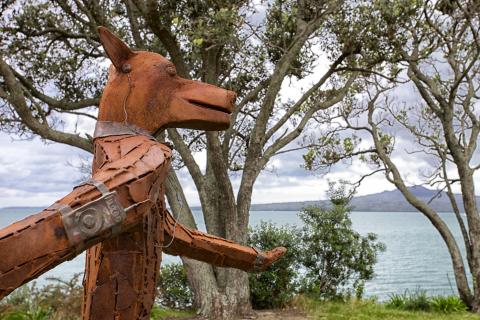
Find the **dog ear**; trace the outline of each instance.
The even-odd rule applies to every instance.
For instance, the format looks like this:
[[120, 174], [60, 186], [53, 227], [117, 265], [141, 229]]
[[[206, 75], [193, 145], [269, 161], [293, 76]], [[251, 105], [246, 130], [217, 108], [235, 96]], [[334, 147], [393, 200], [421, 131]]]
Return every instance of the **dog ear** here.
[[124, 72], [128, 72], [125, 67], [125, 62], [135, 54], [127, 45], [108, 29], [102, 26], [101, 26], [96, 29], [98, 30], [100, 41], [107, 55], [111, 61], [118, 71]]

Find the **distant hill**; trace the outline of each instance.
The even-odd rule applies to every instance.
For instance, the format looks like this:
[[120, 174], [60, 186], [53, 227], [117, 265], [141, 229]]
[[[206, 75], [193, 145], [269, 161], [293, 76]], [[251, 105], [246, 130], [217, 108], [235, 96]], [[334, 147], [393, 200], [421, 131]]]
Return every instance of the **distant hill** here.
[[[391, 212], [411, 212], [417, 210], [406, 201], [399, 190], [385, 191], [369, 195], [354, 197], [352, 204], [355, 211]], [[317, 201], [289, 202], [281, 203], [253, 204], [251, 210], [254, 211], [298, 211], [306, 206], [313, 205], [328, 206], [330, 201], [324, 200]], [[442, 191], [430, 204], [432, 208], [438, 212], [452, 212], [453, 210], [446, 193]], [[415, 186], [409, 188], [412, 193], [423, 201], [427, 202], [438, 193], [437, 191], [426, 188], [422, 186]], [[463, 210], [463, 202], [460, 194], [454, 194], [461, 210]], [[477, 196], [477, 203], [480, 203], [480, 197]]]
[[21, 213], [30, 214], [37, 213], [49, 206], [41, 207], [19, 206], [14, 206], [16, 207], [11, 206], [13, 207], [4, 207], [0, 208], [0, 214], [9, 213]]
[[[355, 211], [392, 212], [413, 212], [418, 211], [408, 203], [400, 192], [396, 189], [392, 191], [385, 191], [378, 193], [356, 197], [351, 201]], [[299, 211], [306, 206], [313, 205], [328, 206], [330, 201], [324, 200], [319, 200], [315, 201], [289, 202], [260, 204], [252, 204], [251, 211]], [[449, 200], [445, 192], [441, 192], [430, 204], [432, 208], [438, 212], [452, 212], [453, 210]], [[428, 202], [431, 198], [437, 194], [437, 191], [426, 188], [422, 186], [415, 186], [409, 188], [411, 192], [423, 201]], [[9, 207], [5, 208], [0, 208], [0, 212], [23, 212], [28, 209], [32, 213], [41, 211], [44, 207]], [[463, 202], [460, 194], [454, 194], [460, 207], [463, 211]], [[195, 210], [201, 210], [201, 207], [191, 207]], [[480, 197], [477, 196], [477, 203], [480, 204]]]

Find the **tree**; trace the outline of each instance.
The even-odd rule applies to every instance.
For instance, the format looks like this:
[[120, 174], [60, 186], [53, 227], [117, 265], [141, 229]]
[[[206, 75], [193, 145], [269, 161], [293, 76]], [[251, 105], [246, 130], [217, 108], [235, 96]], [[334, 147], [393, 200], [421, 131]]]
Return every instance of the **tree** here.
[[[474, 174], [480, 169], [478, 162], [478, 141], [480, 129], [480, 111], [478, 107], [480, 80], [479, 3], [474, 1], [421, 1], [409, 3], [409, 7], [415, 11], [414, 18], [396, 27], [403, 29], [402, 35], [407, 39], [408, 46], [396, 47], [395, 54], [388, 58], [393, 65], [401, 71], [396, 79], [387, 79], [376, 76], [366, 80], [361, 88], [366, 93], [354, 97], [337, 109], [335, 114], [345, 122], [337, 125], [334, 133], [324, 144], [329, 146], [321, 150], [313, 148], [306, 155], [307, 167], [312, 169], [328, 167], [346, 158], [356, 158], [372, 166], [372, 173], [383, 171], [387, 180], [397, 187], [408, 202], [427, 217], [442, 237], [450, 254], [459, 296], [470, 309], [480, 313], [480, 219], [475, 194]], [[424, 183], [437, 188], [440, 194], [444, 190], [450, 201], [462, 235], [467, 254], [462, 257], [461, 244], [456, 241], [450, 228], [432, 208], [409, 191], [406, 176], [398, 164], [399, 153], [411, 163], [423, 161], [429, 164], [423, 174]], [[400, 101], [406, 97], [394, 98], [408, 86], [413, 86], [417, 95], [417, 101]], [[464, 203], [457, 203], [454, 194], [455, 185], [460, 191]], [[409, 142], [402, 145], [408, 149], [406, 153], [395, 145], [403, 140]], [[467, 273], [473, 279], [473, 286], [469, 286]], [[385, 15], [395, 14], [395, 10], [386, 10]], [[466, 222], [462, 217], [461, 212], [465, 212]]]
[[250, 230], [249, 235], [248, 244], [265, 251], [280, 246], [287, 248], [287, 252], [280, 260], [276, 262], [265, 272], [249, 274], [249, 281], [252, 305], [256, 309], [276, 309], [286, 307], [291, 301], [297, 292], [299, 279], [302, 277], [299, 271], [301, 267], [300, 261], [304, 252], [301, 249], [301, 243], [302, 239], [300, 230], [294, 226], [278, 226], [269, 222], [262, 221], [261, 224]]
[[301, 293], [318, 300], [329, 300], [349, 298], [354, 294], [360, 299], [363, 293], [364, 282], [373, 278], [374, 274], [373, 268], [377, 260], [378, 254], [385, 250], [385, 245], [377, 240], [377, 235], [372, 233], [361, 235], [352, 228], [350, 201], [354, 194], [354, 190], [348, 190], [346, 182], [341, 180], [340, 184], [331, 183], [328, 192], [330, 203], [327, 207], [310, 206], [303, 209], [299, 214], [303, 223], [303, 227], [289, 226], [278, 227], [274, 224], [263, 222], [249, 233], [249, 244], [264, 250], [279, 246], [285, 246], [288, 250], [284, 258], [273, 264], [271, 269], [261, 273], [250, 274], [250, 284], [252, 304], [258, 309], [283, 307], [289, 303], [297, 293]]
[[[100, 25], [107, 26], [137, 49], [158, 52], [170, 58], [181, 76], [200, 80], [228, 88], [238, 93], [238, 104], [232, 116], [233, 125], [226, 133], [167, 130], [166, 135], [174, 144], [184, 166], [188, 169], [198, 191], [208, 232], [242, 243], [246, 242], [249, 212], [253, 187], [258, 176], [274, 156], [289, 150], [289, 146], [307, 130], [319, 113], [339, 103], [362, 77], [381, 64], [384, 51], [390, 51], [384, 21], [372, 10], [372, 4], [349, 1], [276, 0], [258, 3], [254, 1], [162, 1], [146, 0], [100, 1], [82, 0], [28, 1], [2, 1], [0, 72], [0, 127], [4, 131], [29, 137], [38, 136], [44, 139], [70, 145], [91, 152], [91, 137], [83, 135], [78, 126], [95, 119], [95, 111], [106, 76], [106, 68], [96, 29]], [[195, 295], [195, 302], [200, 314], [215, 318], [250, 312], [247, 275], [240, 271], [216, 268], [194, 261], [184, 259]], [[175, 173], [171, 171], [167, 183], [167, 196], [174, 213], [186, 224], [193, 227], [195, 223]], [[289, 81], [305, 81], [308, 85], [297, 99], [286, 98], [281, 91]], [[192, 155], [199, 150], [207, 150], [207, 168], [201, 168]], [[321, 72], [310, 72], [321, 62], [320, 51], [326, 54], [329, 65]], [[241, 174], [241, 185], [235, 191], [229, 176], [233, 171]], [[375, 38], [369, 38], [370, 34], [380, 34]]]
[[332, 299], [349, 297], [354, 294], [361, 299], [365, 281], [373, 278], [374, 272], [373, 267], [377, 261], [378, 253], [385, 250], [385, 245], [377, 240], [377, 235], [372, 233], [362, 236], [352, 228], [352, 223], [350, 217], [351, 208], [349, 204], [353, 193], [348, 194], [344, 182], [337, 186], [331, 182], [329, 192], [331, 207], [327, 208], [312, 206], [304, 208], [300, 215], [304, 225], [302, 232], [302, 248], [301, 263], [307, 271], [303, 278], [301, 291], [317, 299]]

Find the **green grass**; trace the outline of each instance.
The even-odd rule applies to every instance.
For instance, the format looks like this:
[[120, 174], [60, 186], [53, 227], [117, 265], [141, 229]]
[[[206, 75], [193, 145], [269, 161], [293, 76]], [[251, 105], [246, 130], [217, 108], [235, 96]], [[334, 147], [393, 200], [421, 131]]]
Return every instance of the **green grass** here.
[[465, 311], [461, 311], [448, 313], [433, 311], [413, 311], [401, 310], [389, 307], [387, 305], [378, 303], [372, 300], [366, 300], [362, 301], [340, 302], [325, 302], [303, 301], [303, 306], [314, 319], [337, 320], [342, 320], [346, 319], [351, 320], [398, 320], [402, 319], [415, 320], [474, 320], [480, 320], [480, 316]]
[[154, 305], [152, 309], [150, 320], [155, 320], [168, 319], [177, 318], [179, 319], [191, 317], [195, 315], [194, 311], [190, 311], [186, 310], [187, 311], [161, 308], [156, 305]]

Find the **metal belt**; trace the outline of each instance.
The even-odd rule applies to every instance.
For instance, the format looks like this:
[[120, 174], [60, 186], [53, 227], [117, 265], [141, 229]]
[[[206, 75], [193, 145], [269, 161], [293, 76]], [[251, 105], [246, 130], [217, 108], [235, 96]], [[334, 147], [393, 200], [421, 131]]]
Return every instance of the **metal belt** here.
[[94, 200], [76, 209], [72, 209], [69, 205], [55, 203], [47, 209], [52, 210], [56, 210], [60, 211], [64, 227], [68, 238], [71, 245], [76, 246], [78, 250], [83, 250], [85, 242], [99, 235], [109, 228], [114, 235], [121, 231], [121, 222], [126, 218], [126, 212], [130, 207], [126, 210], [123, 208], [115, 191], [112, 192], [101, 182], [91, 179], [76, 187], [79, 187], [87, 184], [95, 186], [103, 195], [99, 198]]
[[255, 272], [261, 271], [263, 270], [262, 268], [265, 262], [265, 256], [263, 255], [263, 251], [257, 248], [253, 247], [252, 247], [257, 253], [256, 260], [255, 258], [254, 265], [252, 271]]

